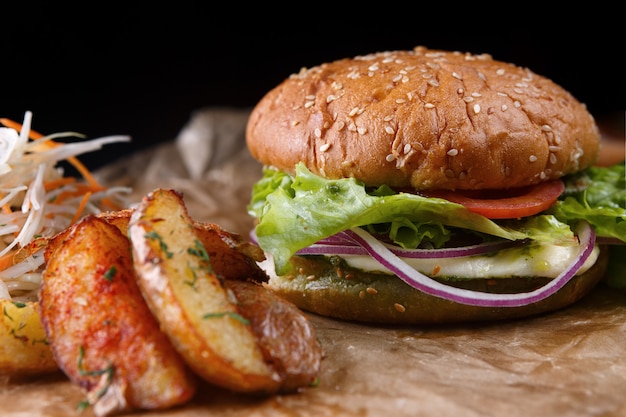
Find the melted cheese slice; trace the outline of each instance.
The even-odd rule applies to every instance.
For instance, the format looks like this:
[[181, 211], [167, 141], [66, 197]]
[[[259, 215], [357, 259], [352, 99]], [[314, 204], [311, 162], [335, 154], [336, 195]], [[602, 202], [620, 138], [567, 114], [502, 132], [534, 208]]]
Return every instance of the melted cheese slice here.
[[[482, 255], [440, 259], [428, 259], [400, 258], [419, 272], [432, 277], [455, 277], [461, 279], [492, 278], [503, 278], [527, 276], [539, 276], [551, 278], [555, 278], [571, 264], [576, 258], [579, 250], [579, 246], [560, 246], [544, 244], [538, 244], [530, 248], [526, 247], [505, 249], [492, 256]], [[392, 273], [370, 256], [360, 255], [341, 255], [349, 265], [362, 270], [383, 272], [391, 274]], [[597, 246], [577, 274], [581, 274], [591, 267], [597, 260], [599, 250]]]

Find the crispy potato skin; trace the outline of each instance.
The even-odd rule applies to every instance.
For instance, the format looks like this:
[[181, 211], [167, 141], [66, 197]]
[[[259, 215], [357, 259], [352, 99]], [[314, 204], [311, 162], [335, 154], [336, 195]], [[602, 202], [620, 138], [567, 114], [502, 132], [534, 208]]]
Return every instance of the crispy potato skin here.
[[7, 299], [0, 299], [0, 307], [2, 314], [0, 318], [0, 374], [19, 377], [56, 371], [58, 367], [54, 358], [40, 320], [39, 310], [37, 302], [18, 303]]
[[228, 280], [245, 279], [253, 279], [260, 282], [268, 279], [267, 274], [258, 266], [257, 261], [262, 261], [266, 258], [261, 248], [246, 241], [238, 234], [227, 232], [218, 225], [211, 223], [193, 222], [195, 232], [198, 238], [202, 243], [210, 259], [211, 265], [215, 273]]
[[[237, 318], [239, 311], [230, 294], [223, 284], [223, 278], [215, 273], [199, 239], [180, 194], [172, 190], [156, 190], [144, 197], [132, 215], [128, 228], [139, 285], [149, 306], [165, 332], [191, 368], [206, 381], [231, 390], [242, 392], [276, 392], [280, 386], [280, 375], [265, 362], [264, 355], [250, 326]], [[221, 249], [230, 249], [226, 245]]]
[[293, 304], [280, 297], [257, 282], [227, 280], [226, 285], [235, 295], [240, 312], [250, 323], [267, 362], [271, 364], [279, 372], [281, 379], [280, 392], [292, 392], [304, 387], [314, 384], [320, 370], [323, 349], [317, 339], [315, 329], [307, 317]]
[[39, 304], [41, 320], [57, 363], [70, 380], [87, 390], [89, 401], [93, 404], [96, 415], [107, 415], [125, 410], [166, 408], [188, 401], [196, 391], [196, 380], [159, 327], [143, 299], [137, 284], [132, 262], [129, 239], [117, 227], [98, 217], [89, 216], [54, 238], [46, 248], [48, 262], [44, 272]]

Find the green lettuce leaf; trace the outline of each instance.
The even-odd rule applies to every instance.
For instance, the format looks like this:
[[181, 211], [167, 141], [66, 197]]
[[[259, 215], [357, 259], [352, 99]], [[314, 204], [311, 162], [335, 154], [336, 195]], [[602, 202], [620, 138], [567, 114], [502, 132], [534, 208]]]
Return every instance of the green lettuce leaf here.
[[426, 240], [432, 246], [439, 247], [448, 240], [453, 229], [461, 229], [489, 237], [514, 240], [527, 238], [573, 245], [575, 239], [571, 228], [550, 215], [537, 216], [523, 220], [513, 220], [497, 223], [481, 215], [469, 211], [461, 205], [437, 198], [429, 198], [410, 193], [396, 192], [385, 186], [369, 192], [362, 183], [354, 179], [327, 180], [313, 174], [302, 164], [298, 164], [293, 178], [285, 173], [271, 169], [265, 169], [263, 178], [254, 186], [251, 202], [248, 207], [250, 214], [259, 218], [256, 231], [259, 247], [273, 255], [278, 274], [286, 272], [289, 258], [299, 250], [327, 237], [347, 229], [364, 226], [378, 230], [387, 230], [395, 243], [405, 247], [415, 247]]
[[626, 172], [624, 164], [617, 164], [610, 167], [592, 167], [577, 175], [565, 178], [566, 189], [561, 198], [550, 212], [562, 222], [571, 223], [584, 219], [594, 226], [597, 236], [610, 237], [626, 242]]

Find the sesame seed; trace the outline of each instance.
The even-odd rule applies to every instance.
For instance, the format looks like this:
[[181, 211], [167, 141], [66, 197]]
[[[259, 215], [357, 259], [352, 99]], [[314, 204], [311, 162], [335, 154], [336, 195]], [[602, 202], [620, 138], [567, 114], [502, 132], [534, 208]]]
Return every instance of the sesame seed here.
[[398, 303], [394, 303], [394, 307], [398, 312], [403, 313], [407, 310], [406, 309], [402, 304]]
[[423, 106], [426, 108], [430, 109], [435, 108], [435, 105], [431, 103], [427, 103]]
[[506, 111], [508, 108], [509, 107], [505, 104], [504, 103], [501, 107], [501, 108], [502, 111]]
[[330, 94], [332, 95], [327, 96], [326, 101], [326, 103], [329, 103], [337, 99], [339, 97], [335, 95]]
[[476, 114], [480, 113], [481, 109], [481, 108], [479, 104], [475, 104], [473, 107], [473, 110], [475, 114]]
[[453, 71], [452, 76], [457, 79], [462, 80], [462, 79], [461, 75], [455, 72], [454, 73]]
[[291, 122], [292, 127], [293, 126], [298, 126], [296, 125], [300, 124], [300, 121], [299, 120], [295, 120]]
[[366, 134], [368, 130], [367, 129], [366, 127], [359, 127], [358, 126], [357, 131], [360, 135], [362, 135]]
[[404, 154], [408, 154], [411, 150], [412, 149], [411, 145], [407, 143], [407, 144], [404, 145], [403, 152]]
[[537, 156], [533, 155], [530, 155], [529, 160], [529, 162], [533, 162], [537, 161], [538, 157], [537, 159]]
[[365, 297], [365, 292], [361, 290], [360, 292], [359, 290], [359, 297], [360, 299], [364, 299]]
[[467, 96], [462, 98], [464, 99], [463, 100], [468, 103], [472, 102], [474, 100], [473, 97]]
[[519, 88], [514, 88], [513, 90], [514, 92], [519, 94], [523, 94], [523, 90]]
[[552, 131], [552, 128], [548, 125], [542, 125], [541, 127], [542, 131], [547, 132]]
[[552, 145], [548, 147], [549, 151], [555, 153], [553, 152], [557, 152], [561, 149], [559, 148], [561, 147]]
[[393, 120], [393, 116], [389, 115], [387, 116], [385, 116], [383, 120], [386, 122]]
[[378, 292], [375, 288], [371, 287], [368, 287], [366, 290], [367, 293], [370, 294], [377, 294]]
[[317, 127], [314, 131], [314, 134], [316, 138], [320, 138], [321, 136], [321, 130], [318, 128]]
[[520, 108], [521, 107], [521, 103], [520, 102], [516, 100], [515, 102], [514, 100], [514, 105], [516, 108]]
[[460, 95], [464, 93], [464, 89], [462, 88], [458, 88], [457, 91], [458, 94]]
[[395, 156], [392, 154], [388, 154], [385, 159], [386, 159], [387, 162], [391, 162], [395, 160]]
[[309, 101], [304, 104], [305, 109], [306, 108], [309, 108], [313, 106], [316, 103], [313, 101]]
[[555, 164], [557, 161], [557, 157], [554, 153], [550, 153], [549, 159], [551, 164]]
[[448, 169], [445, 170], [445, 173], [446, 177], [451, 178], [455, 178], [455, 174], [454, 171], [448, 168]]
[[328, 129], [330, 127], [330, 123], [329, 121], [325, 121], [323, 125], [324, 130], [325, 129]]
[[330, 143], [326, 143], [321, 146], [320, 147], [320, 151], [322, 152], [326, 152], [331, 146], [331, 144]]
[[401, 81], [403, 77], [403, 76], [404, 75], [400, 74], [398, 75], [392, 79], [392, 82], [396, 83]]
[[440, 85], [438, 81], [434, 80], [430, 80], [429, 79], [428, 84], [434, 87], [439, 87], [439, 85]]
[[397, 99], [394, 101], [398, 104], [402, 104], [406, 102], [406, 100], [404, 99]]
[[315, 275], [308, 275], [306, 278], [306, 280], [314, 280], [316, 278]]
[[391, 135], [395, 134], [395, 132], [393, 128], [389, 126], [386, 126], [385, 129], [386, 133], [390, 134]]
[[304, 98], [308, 101], [314, 101], [316, 97], [314, 96], [316, 95], [308, 95]]
[[447, 155], [451, 156], [455, 156], [458, 155], [458, 150], [454, 148], [450, 149], [447, 153]]
[[498, 69], [496, 72], [497, 75], [504, 75], [505, 71], [504, 69]]
[[470, 95], [472, 95], [472, 97], [480, 97], [483, 95], [478, 92], [474, 92]]
[[345, 126], [345, 122], [341, 121], [337, 123], [337, 130], [339, 131], [343, 130], [343, 129]]
[[359, 108], [358, 107], [354, 107], [349, 113], [350, 118], [351, 117], [354, 116], [359, 112]]

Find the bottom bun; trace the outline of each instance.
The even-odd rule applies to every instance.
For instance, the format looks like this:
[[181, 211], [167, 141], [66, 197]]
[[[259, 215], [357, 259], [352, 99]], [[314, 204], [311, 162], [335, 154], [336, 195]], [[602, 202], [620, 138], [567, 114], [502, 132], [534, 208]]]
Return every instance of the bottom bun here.
[[[291, 261], [297, 274], [278, 277], [271, 274], [267, 286], [302, 309], [320, 315], [351, 321], [390, 324], [437, 324], [504, 320], [531, 316], [563, 308], [577, 301], [593, 289], [604, 276], [608, 263], [608, 250], [602, 247], [597, 261], [590, 269], [572, 279], [558, 292], [536, 303], [517, 307], [483, 307], [461, 304], [427, 294], [413, 288], [397, 277], [387, 274], [366, 272], [351, 268], [340, 257], [306, 256], [294, 256]], [[459, 287], [493, 293], [510, 293], [531, 291], [546, 283], [547, 278], [509, 278], [505, 279], [476, 279], [444, 283]]]

